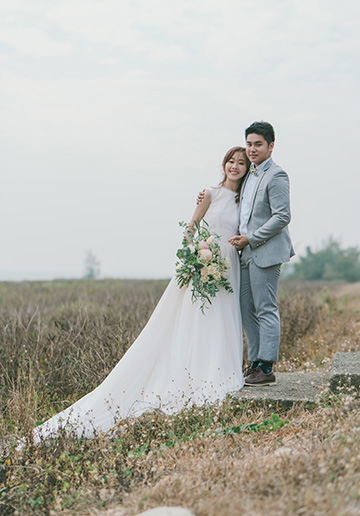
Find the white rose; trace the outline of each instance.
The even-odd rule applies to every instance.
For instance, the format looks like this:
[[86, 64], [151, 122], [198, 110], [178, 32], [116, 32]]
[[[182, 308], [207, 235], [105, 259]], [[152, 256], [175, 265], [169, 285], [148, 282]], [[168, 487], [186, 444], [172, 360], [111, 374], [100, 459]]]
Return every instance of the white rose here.
[[206, 241], [208, 245], [212, 245], [215, 241], [215, 236], [211, 235]]
[[214, 266], [213, 265], [209, 265], [207, 268], [209, 274], [214, 275], [216, 272], [216, 270]]
[[201, 278], [200, 276], [200, 281], [202, 282], [206, 282], [208, 278], [208, 272], [206, 268], [207, 267], [203, 267], [200, 272]]

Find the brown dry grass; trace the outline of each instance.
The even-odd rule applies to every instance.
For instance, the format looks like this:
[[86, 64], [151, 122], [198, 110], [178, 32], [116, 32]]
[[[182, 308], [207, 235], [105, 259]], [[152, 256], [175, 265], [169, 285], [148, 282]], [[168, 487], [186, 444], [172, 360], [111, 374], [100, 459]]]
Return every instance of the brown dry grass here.
[[166, 285], [167, 281], [66, 281], [23, 283], [0, 283], [0, 351], [1, 355], [0, 370], [1, 383], [0, 390], [0, 401], [1, 413], [19, 420], [19, 415], [16, 410], [23, 395], [32, 403], [31, 412], [37, 414], [37, 420], [45, 419], [52, 413], [62, 409], [76, 399], [93, 389], [105, 378], [136, 338], [152, 312]]
[[160, 505], [176, 505], [191, 508], [197, 516], [224, 516], [241, 514], [264, 515], [342, 515], [359, 514], [360, 494], [359, 486], [360, 472], [360, 461], [359, 436], [360, 428], [359, 405], [350, 400], [339, 408], [323, 408], [311, 415], [300, 410], [287, 414], [292, 423], [275, 434], [241, 435], [214, 440], [198, 439], [190, 445], [186, 443], [158, 455], [153, 465], [160, 477], [155, 485], [143, 486], [125, 499], [122, 506], [125, 516], [133, 515], [143, 510]]
[[278, 371], [308, 371], [329, 368], [333, 355], [340, 351], [344, 352], [359, 351], [360, 347], [360, 283], [351, 284], [324, 282], [311, 282], [296, 284], [289, 282], [282, 285], [279, 297], [279, 302], [282, 324], [282, 337], [280, 351], [280, 360], [277, 365]]
[[[359, 515], [360, 497], [360, 430], [359, 399], [348, 396], [324, 398], [321, 406], [311, 412], [299, 407], [279, 416], [290, 423], [273, 432], [264, 431], [226, 435], [217, 434], [216, 429], [252, 422], [259, 423], [271, 415], [270, 409], [256, 408], [244, 403], [232, 404], [230, 399], [221, 406], [189, 410], [171, 418], [156, 414], [120, 424], [118, 433], [112, 440], [99, 435], [95, 440], [81, 442], [63, 437], [35, 448], [30, 446], [19, 452], [14, 451], [16, 436], [27, 434], [36, 421], [47, 417], [94, 387], [109, 372], [141, 330], [167, 282], [78, 282], [0, 284], [0, 348], [1, 392], [0, 444], [5, 446], [0, 458], [0, 514], [40, 515], [61, 514], [101, 514], [114, 515], [120, 511], [128, 516], [158, 505], [186, 505], [198, 516], [250, 514], [257, 515]], [[327, 369], [335, 351], [360, 351], [360, 288], [329, 284], [303, 285], [283, 284], [280, 296], [283, 331], [281, 360], [277, 369], [290, 370]]]

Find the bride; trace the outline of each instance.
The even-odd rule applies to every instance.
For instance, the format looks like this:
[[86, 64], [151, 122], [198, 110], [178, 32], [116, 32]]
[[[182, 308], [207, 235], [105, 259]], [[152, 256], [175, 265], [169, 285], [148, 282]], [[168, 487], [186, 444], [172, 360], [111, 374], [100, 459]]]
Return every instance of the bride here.
[[210, 231], [220, 236], [219, 242], [223, 256], [230, 260], [229, 278], [234, 294], [221, 289], [204, 315], [199, 308], [198, 302], [192, 303], [191, 288], [179, 288], [175, 277], [171, 280], [147, 324], [139, 336], [105, 380], [94, 390], [66, 409], [33, 430], [34, 443], [56, 435], [61, 427], [80, 437], [91, 437], [98, 432], [110, 430], [118, 420], [131, 416], [137, 416], [149, 410], [159, 409], [167, 413], [174, 413], [189, 405], [216, 401], [243, 387], [242, 361], [243, 349], [239, 297], [240, 276], [238, 252], [227, 240], [238, 232], [239, 218], [239, 194], [241, 185], [250, 165], [243, 147], [234, 147], [227, 152], [223, 160], [224, 175], [220, 185], [206, 190], [204, 199], [197, 207], [191, 220], [190, 228], [205, 217]]

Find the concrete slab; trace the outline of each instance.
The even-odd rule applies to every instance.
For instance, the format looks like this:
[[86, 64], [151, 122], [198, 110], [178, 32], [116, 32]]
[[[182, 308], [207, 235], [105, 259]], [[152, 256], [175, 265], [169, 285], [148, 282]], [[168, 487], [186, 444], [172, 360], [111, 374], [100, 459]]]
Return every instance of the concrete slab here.
[[329, 385], [332, 392], [337, 393], [344, 389], [355, 388], [359, 393], [360, 387], [360, 352], [339, 352], [334, 355], [331, 367]]
[[158, 507], [138, 514], [137, 516], [194, 516], [194, 514], [188, 510], [181, 507]]
[[302, 404], [306, 407], [310, 408], [318, 404], [320, 396], [328, 387], [329, 375], [323, 372], [295, 373], [276, 373], [276, 385], [261, 387], [245, 387], [233, 396], [244, 401], [250, 401], [257, 404], [273, 405], [283, 409], [291, 408], [295, 404]]

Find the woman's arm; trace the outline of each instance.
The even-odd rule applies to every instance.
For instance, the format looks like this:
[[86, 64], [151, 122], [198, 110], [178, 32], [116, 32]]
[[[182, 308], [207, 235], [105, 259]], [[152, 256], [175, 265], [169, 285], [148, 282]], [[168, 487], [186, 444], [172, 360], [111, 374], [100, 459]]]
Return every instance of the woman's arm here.
[[211, 201], [211, 193], [209, 190], [205, 190], [204, 197], [197, 205], [194, 213], [191, 219], [190, 224], [188, 229], [188, 233], [194, 234], [195, 230], [195, 224], [199, 224], [200, 222], [203, 218], [207, 211], [210, 205]]

